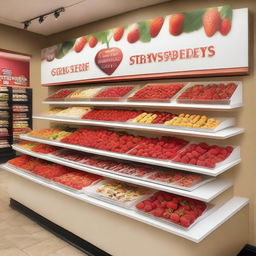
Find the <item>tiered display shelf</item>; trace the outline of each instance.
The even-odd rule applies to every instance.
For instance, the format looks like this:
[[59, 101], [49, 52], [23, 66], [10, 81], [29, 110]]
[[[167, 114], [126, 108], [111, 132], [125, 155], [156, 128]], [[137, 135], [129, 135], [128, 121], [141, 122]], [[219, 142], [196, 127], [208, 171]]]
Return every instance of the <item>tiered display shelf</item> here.
[[127, 209], [102, 201], [88, 196], [84, 194], [77, 194], [45, 181], [41, 180], [19, 170], [19, 169], [6, 164], [1, 167], [8, 171], [31, 181], [49, 188], [69, 196], [80, 200], [85, 202], [105, 209], [150, 225], [157, 228], [184, 238], [192, 241], [198, 243], [211, 233], [245, 206], [248, 204], [248, 199], [239, 197], [234, 197], [222, 205], [216, 205], [210, 209], [207, 216], [193, 226], [188, 230], [183, 229], [167, 223], [153, 219], [137, 212], [133, 210]]
[[[233, 185], [231, 180], [217, 176], [228, 170], [241, 162], [239, 146], [232, 146], [233, 151], [225, 160], [225, 156], [216, 154], [219, 158], [218, 162], [214, 168], [210, 168], [196, 165], [180, 163], [169, 160], [164, 160], [119, 153], [71, 144], [66, 143], [53, 139], [45, 139], [28, 135], [21, 135], [21, 139], [28, 141], [41, 143], [54, 146], [111, 158], [147, 164], [162, 167], [202, 174], [208, 176], [208, 181], [193, 189], [184, 189], [149, 180], [114, 172], [95, 166], [77, 162], [59, 157], [53, 154], [46, 154], [35, 152], [18, 145], [14, 145], [13, 148], [21, 153], [57, 164], [120, 181], [174, 194], [202, 201], [208, 203], [208, 208], [206, 214], [202, 215], [202, 219], [187, 229], [168, 223], [156, 218], [149, 217], [142, 212], [139, 212], [133, 208], [127, 209], [105, 201], [91, 197], [90, 194], [80, 194], [73, 192], [69, 189], [59, 186], [49, 180], [42, 179], [28, 172], [8, 164], [4, 166], [5, 169], [24, 178], [83, 201], [123, 215], [185, 238], [195, 242], [199, 242], [212, 232], [219, 226], [231, 217], [248, 203], [248, 199], [244, 198], [234, 197], [225, 203], [214, 205], [210, 202]], [[75, 93], [75, 100], [63, 91], [46, 99], [43, 103], [58, 106], [96, 106], [122, 108], [127, 109], [137, 107], [141, 109], [148, 108], [156, 110], [163, 109], [181, 109], [211, 111], [224, 111], [233, 110], [242, 106], [242, 86], [241, 82], [234, 82], [236, 86], [229, 99], [217, 100], [213, 102], [199, 100], [185, 100], [179, 96], [196, 83], [186, 83], [184, 87], [171, 99], [158, 101], [152, 100], [147, 100], [138, 101], [132, 97], [140, 88], [135, 86], [131, 93], [120, 99], [88, 98], [81, 99], [76, 97], [87, 94], [81, 94], [79, 90], [73, 90], [71, 94]], [[129, 122], [115, 122], [95, 120], [80, 119], [69, 117], [46, 116], [46, 114], [34, 116], [33, 118], [47, 120], [66, 124], [84, 126], [89, 126], [119, 129], [136, 131], [136, 134], [146, 132], [169, 135], [178, 135], [199, 137], [209, 139], [226, 139], [240, 134], [244, 132], [243, 128], [235, 127], [234, 118], [226, 118], [219, 128], [214, 130], [200, 130], [163, 125], [145, 124]], [[59, 95], [66, 95], [62, 100]]]

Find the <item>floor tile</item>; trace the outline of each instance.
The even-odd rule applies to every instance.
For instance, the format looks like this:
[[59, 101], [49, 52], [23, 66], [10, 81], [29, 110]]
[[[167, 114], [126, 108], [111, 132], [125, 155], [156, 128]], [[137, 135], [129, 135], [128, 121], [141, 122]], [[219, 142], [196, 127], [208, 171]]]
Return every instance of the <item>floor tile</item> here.
[[29, 256], [26, 253], [16, 248], [9, 248], [7, 249], [0, 249], [0, 255], [3, 256]]

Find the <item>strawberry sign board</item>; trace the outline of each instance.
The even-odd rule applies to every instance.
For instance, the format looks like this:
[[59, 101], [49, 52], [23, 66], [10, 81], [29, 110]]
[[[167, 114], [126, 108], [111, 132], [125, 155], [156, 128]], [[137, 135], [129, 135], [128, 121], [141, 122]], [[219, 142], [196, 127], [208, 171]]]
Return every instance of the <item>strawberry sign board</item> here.
[[228, 6], [209, 8], [188, 12], [178, 13], [139, 22], [130, 25], [107, 30], [83, 36], [76, 39], [64, 42], [42, 50], [41, 78], [43, 85], [49, 85], [107, 81], [121, 81], [133, 79], [143, 79], [188, 76], [197, 76], [223, 74], [248, 74], [248, 8], [234, 9]]

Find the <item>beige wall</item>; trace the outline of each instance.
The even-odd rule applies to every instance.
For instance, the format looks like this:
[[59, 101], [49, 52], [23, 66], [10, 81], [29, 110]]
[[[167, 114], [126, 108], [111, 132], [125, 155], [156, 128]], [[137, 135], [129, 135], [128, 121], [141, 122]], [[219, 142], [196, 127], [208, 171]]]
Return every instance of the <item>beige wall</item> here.
[[[37, 34], [22, 30], [3, 25], [0, 24], [0, 33], [1, 37], [0, 44], [0, 49], [3, 49], [15, 52], [20, 53], [31, 55], [30, 68], [30, 84], [33, 89], [33, 109], [34, 113], [39, 113], [48, 107], [42, 104], [41, 103], [42, 99], [47, 96], [47, 90], [41, 87], [40, 68], [41, 62], [40, 49], [44, 47], [46, 43], [46, 37]], [[48, 122], [36, 121], [34, 123], [34, 128], [47, 127]]]
[[[226, 4], [231, 4], [233, 8], [239, 8], [248, 7], [250, 12], [250, 76], [204, 78], [203, 80], [218, 80], [227, 79], [242, 80], [244, 85], [244, 107], [237, 111], [230, 113], [220, 113], [223, 115], [231, 115], [237, 117], [238, 121], [238, 126], [244, 127], [247, 131], [242, 135], [226, 140], [221, 143], [240, 145], [242, 150], [242, 163], [223, 175], [234, 178], [234, 188], [226, 192], [230, 195], [234, 194], [238, 196], [250, 197], [251, 201], [249, 209], [249, 226], [250, 228], [249, 237], [244, 233], [244, 238], [243, 242], [249, 242], [256, 245], [256, 239], [254, 227], [256, 221], [255, 204], [255, 187], [254, 183], [255, 177], [255, 164], [254, 155], [256, 150], [255, 119], [256, 108], [254, 103], [256, 92], [256, 85], [254, 61], [256, 55], [254, 49], [255, 41], [256, 15], [256, 0], [221, 0], [198, 0], [194, 1], [188, 0], [174, 0], [169, 2], [155, 6], [141, 9], [80, 27], [53, 35], [47, 38], [23, 31], [3, 26], [0, 26], [0, 31], [1, 37], [0, 44], [0, 48], [31, 54], [32, 55], [31, 66], [31, 84], [34, 89], [34, 112], [39, 113], [44, 107], [41, 102], [47, 94], [47, 88], [40, 88], [40, 62], [39, 49], [45, 45], [49, 46], [62, 41], [74, 38], [94, 32], [114, 27], [131, 23], [135, 21], [182, 11], [188, 11], [201, 8]], [[240, 219], [236, 217], [226, 224], [225, 226], [214, 233], [203, 243], [198, 245], [188, 243], [184, 240], [171, 235], [168, 238], [171, 245], [175, 246], [172, 240], [189, 247], [188, 248], [182, 252], [182, 248], [175, 249], [179, 254], [183, 256], [190, 246], [196, 255], [210, 255], [207, 251], [211, 245], [213, 250], [217, 248], [222, 238], [233, 235], [241, 229], [245, 233], [247, 228], [246, 223], [243, 218], [246, 214], [244, 212], [239, 215]], [[234, 229], [233, 226], [236, 225], [235, 220], [244, 224], [244, 228]], [[125, 223], [127, 219], [115, 215], [115, 219]], [[167, 237], [164, 232], [155, 231], [156, 236], [161, 236]], [[134, 228], [139, 225], [143, 228], [150, 229], [144, 225], [135, 222]], [[35, 121], [35, 128], [42, 127], [42, 123]], [[93, 213], [92, 207], [85, 205], [84, 212], [88, 206]], [[224, 194], [216, 200], [223, 200]], [[104, 213], [98, 207], [95, 211]], [[53, 214], [49, 213], [49, 217], [55, 218]], [[198, 251], [206, 253], [202, 254], [196, 254]], [[221, 255], [233, 255], [224, 253]], [[83, 206], [79, 203], [78, 208]], [[41, 199], [46, 202], [46, 198]], [[68, 203], [68, 198], [64, 201]], [[160, 237], [155, 238], [160, 241]], [[69, 202], [74, 204], [73, 200]], [[39, 205], [37, 210], [41, 209]], [[111, 219], [114, 217], [110, 214]]]

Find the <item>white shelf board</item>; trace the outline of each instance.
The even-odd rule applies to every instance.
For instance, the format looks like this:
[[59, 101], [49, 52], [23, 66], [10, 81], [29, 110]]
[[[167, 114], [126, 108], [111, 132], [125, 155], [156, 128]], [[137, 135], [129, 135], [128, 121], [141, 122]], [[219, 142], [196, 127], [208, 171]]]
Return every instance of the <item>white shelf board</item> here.
[[188, 191], [168, 186], [161, 184], [154, 183], [149, 180], [136, 179], [135, 177], [129, 177], [93, 168], [86, 167], [79, 164], [57, 158], [51, 155], [42, 154], [25, 149], [14, 145], [13, 149], [22, 153], [28, 155], [49, 161], [62, 165], [77, 169], [83, 171], [100, 175], [106, 177], [126, 182], [147, 187], [154, 189], [168, 192], [196, 199], [207, 202], [209, 202], [226, 190], [232, 186], [232, 182], [229, 180], [220, 178], [209, 182], [197, 188], [192, 191]]
[[38, 115], [33, 117], [34, 119], [49, 120], [51, 121], [67, 123], [79, 125], [85, 125], [98, 126], [115, 128], [119, 128], [135, 130], [139, 130], [152, 132], [156, 132], [164, 134], [170, 134], [201, 137], [215, 139], [226, 139], [236, 135], [238, 135], [244, 132], [244, 128], [232, 127], [227, 128], [213, 133], [213, 132], [198, 131], [186, 130], [181, 128], [179, 129], [174, 129], [168, 126], [164, 127], [159, 127], [152, 125], [144, 125], [132, 123], [122, 122], [124, 123], [118, 122], [99, 121], [89, 120], [76, 119], [66, 118], [53, 117], [47, 116]]
[[43, 104], [60, 105], [75, 105], [96, 106], [110, 106], [131, 107], [139, 107], [156, 108], [185, 109], [210, 110], [214, 111], [223, 110], [230, 110], [242, 107], [242, 103], [237, 103], [232, 105], [216, 104], [184, 104], [173, 102], [168, 103], [152, 102], [141, 102], [119, 101], [115, 101], [117, 102], [111, 101], [43, 101]]
[[105, 209], [147, 224], [165, 231], [184, 238], [192, 241], [198, 243], [201, 241], [234, 215], [240, 210], [248, 204], [249, 200], [246, 198], [238, 197], [234, 197], [222, 205], [217, 205], [212, 208], [210, 214], [197, 223], [192, 227], [188, 230], [183, 229], [167, 223], [148, 217], [133, 210], [127, 209], [101, 201], [83, 194], [77, 194], [55, 185], [39, 179], [24, 172], [19, 171], [18, 169], [7, 164], [2, 167], [8, 171], [31, 181], [49, 188], [77, 199], [81, 200], [85, 202]]
[[241, 159], [239, 158], [228, 163], [219, 166], [212, 169], [204, 167], [198, 166], [188, 165], [180, 163], [174, 163], [174, 162], [157, 159], [139, 157], [131, 155], [118, 153], [91, 148], [70, 144], [65, 143], [57, 141], [42, 139], [34, 137], [27, 135], [21, 135], [20, 138], [24, 140], [37, 142], [55, 146], [79, 151], [84, 152], [120, 159], [132, 161], [149, 164], [168, 168], [172, 168], [192, 172], [199, 173], [215, 177], [241, 162]]

